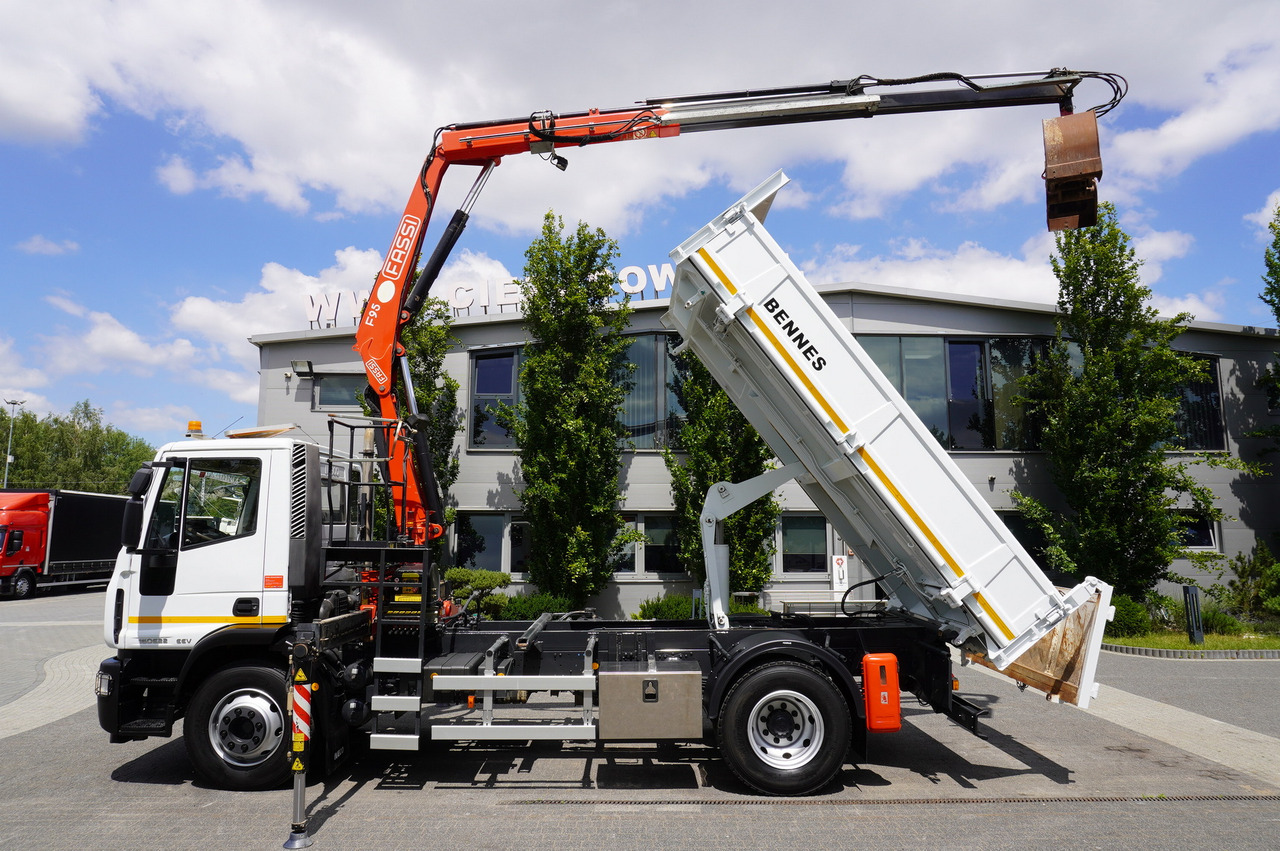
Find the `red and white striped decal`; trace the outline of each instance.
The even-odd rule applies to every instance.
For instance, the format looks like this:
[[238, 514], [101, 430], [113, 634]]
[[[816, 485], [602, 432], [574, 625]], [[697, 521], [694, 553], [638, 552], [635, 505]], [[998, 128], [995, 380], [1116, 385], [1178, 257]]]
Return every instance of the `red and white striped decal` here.
[[311, 692], [309, 683], [294, 684], [293, 703], [293, 724], [295, 739], [300, 735], [306, 740], [310, 738], [311, 728], [311, 707], [310, 700]]

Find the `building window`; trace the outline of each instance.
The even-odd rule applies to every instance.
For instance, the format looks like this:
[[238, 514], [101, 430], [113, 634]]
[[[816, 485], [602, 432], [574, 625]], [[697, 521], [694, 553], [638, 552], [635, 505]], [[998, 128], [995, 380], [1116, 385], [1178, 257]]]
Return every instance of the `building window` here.
[[458, 567], [496, 571], [503, 571], [503, 539], [507, 521], [506, 515], [499, 513], [460, 513], [455, 520], [455, 561]]
[[[627, 432], [624, 447], [646, 450], [659, 449], [666, 445], [670, 429], [684, 414], [670, 387], [673, 372], [670, 350], [679, 341], [675, 334], [640, 334], [630, 338], [626, 356], [635, 366], [632, 388], [624, 398], [621, 417]], [[502, 404], [514, 406], [521, 398], [519, 378], [523, 350], [513, 348], [473, 353], [471, 368], [471, 423], [469, 443], [471, 448], [512, 449], [516, 447], [515, 436], [497, 420], [497, 411]]]
[[633, 576], [638, 574], [683, 573], [683, 568], [679, 561], [674, 514], [661, 514], [652, 513], [623, 515], [627, 528], [638, 531], [645, 535], [645, 543], [628, 545], [621, 562], [615, 572], [621, 574]]
[[994, 448], [998, 450], [1029, 450], [1039, 448], [1039, 434], [1032, 423], [1027, 420], [1024, 407], [1015, 401], [1021, 392], [1020, 380], [1031, 372], [1035, 363], [1046, 355], [1047, 341], [1043, 339], [1008, 337], [989, 339], [988, 344], [991, 399], [991, 429]]
[[500, 512], [459, 512], [453, 526], [453, 547], [455, 564], [460, 567], [523, 574], [528, 572], [531, 548], [530, 523], [522, 517]]
[[1179, 399], [1179, 410], [1175, 417], [1180, 443], [1183, 449], [1198, 451], [1221, 451], [1226, 449], [1225, 431], [1223, 422], [1218, 357], [1195, 355], [1206, 364], [1206, 376], [1200, 381], [1194, 382], [1184, 387]]
[[829, 563], [827, 543], [828, 536], [825, 518], [820, 515], [790, 515], [784, 513], [780, 520], [780, 551], [782, 555], [782, 570], [783, 574], [827, 573]]
[[1214, 531], [1214, 525], [1207, 516], [1184, 512], [1181, 516], [1179, 541], [1181, 545], [1190, 549], [1205, 550], [1216, 550], [1217, 546]]
[[993, 448], [991, 400], [986, 378], [985, 343], [981, 341], [947, 341], [947, 366], [949, 450], [988, 450]]
[[632, 377], [632, 387], [624, 399], [622, 418], [627, 434], [623, 446], [640, 450], [660, 449], [668, 443], [671, 429], [685, 415], [671, 387], [674, 369], [670, 352], [679, 341], [678, 335], [662, 333], [630, 336], [626, 357], [635, 367]]
[[1035, 432], [1026, 421], [1022, 407], [1016, 403], [1020, 378], [1029, 373], [1044, 350], [1045, 340], [1032, 338], [956, 338], [909, 336], [858, 336], [858, 342], [942, 446], [953, 451], [1027, 450], [1038, 448]]
[[312, 377], [312, 410], [361, 410], [360, 400], [367, 385], [367, 378], [363, 373], [355, 374], [332, 373], [330, 374], [317, 374]]
[[477, 352], [472, 356], [471, 373], [471, 414], [470, 447], [475, 448], [515, 448], [515, 439], [510, 430], [497, 421], [497, 411], [501, 405], [515, 406], [519, 399], [519, 381], [520, 349], [512, 349]]

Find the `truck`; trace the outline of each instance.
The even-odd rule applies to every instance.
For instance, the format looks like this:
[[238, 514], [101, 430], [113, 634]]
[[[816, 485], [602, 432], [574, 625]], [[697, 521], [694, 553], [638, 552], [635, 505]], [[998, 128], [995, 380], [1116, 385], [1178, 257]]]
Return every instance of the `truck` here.
[[[358, 737], [372, 749], [414, 751], [425, 741], [713, 742], [734, 772], [751, 788], [769, 795], [808, 795], [830, 783], [848, 759], [865, 759], [868, 737], [901, 727], [901, 696], [907, 693], [977, 734], [983, 710], [956, 693], [952, 653], [995, 668], [1062, 701], [1088, 707], [1104, 624], [1111, 614], [1109, 585], [1091, 578], [1066, 591], [1054, 587], [762, 226], [783, 177], [780, 173], [722, 213], [675, 250], [676, 282], [665, 321], [699, 357], [777, 454], [778, 467], [755, 479], [710, 487], [702, 512], [706, 616], [678, 621], [609, 621], [588, 610], [545, 614], [527, 623], [485, 620], [473, 594], [456, 600], [431, 555], [445, 518], [417, 412], [401, 339], [462, 231], [479, 190], [503, 156], [533, 152], [563, 170], [562, 148], [677, 135], [683, 132], [953, 109], [1052, 104], [1060, 114], [1045, 121], [1047, 216], [1050, 228], [1092, 223], [1100, 174], [1096, 117], [1123, 97], [1122, 77], [1057, 69], [1044, 74], [975, 78], [951, 73], [890, 81], [866, 76], [823, 84], [652, 99], [632, 107], [442, 127], [415, 185], [355, 336], [368, 379], [369, 418], [331, 418], [328, 446], [286, 436], [176, 442], [164, 446], [130, 481], [120, 557], [104, 605], [104, 639], [114, 654], [102, 662], [96, 681], [99, 722], [114, 743], [171, 735], [181, 718], [187, 751], [201, 780], [228, 789], [263, 789], [294, 781], [294, 819], [289, 848], [306, 845], [306, 773], [330, 770], [353, 752]], [[730, 615], [724, 518], [792, 478], [806, 491], [877, 578], [884, 602], [842, 605], [836, 614]], [[445, 170], [453, 164], [479, 167], [479, 177], [429, 258], [419, 266], [423, 237]], [[1074, 113], [1071, 94], [1086, 78], [1111, 84], [1112, 100], [1096, 110]]]
[[104, 585], [110, 580], [120, 548], [120, 529], [128, 497], [66, 490], [28, 490], [0, 489], [0, 596], [22, 599], [32, 596], [38, 588], [95, 584]]

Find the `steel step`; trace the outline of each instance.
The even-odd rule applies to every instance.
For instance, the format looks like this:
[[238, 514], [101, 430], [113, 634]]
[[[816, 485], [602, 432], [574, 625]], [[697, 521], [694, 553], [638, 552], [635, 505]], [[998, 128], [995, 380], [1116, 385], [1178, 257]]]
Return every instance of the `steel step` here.
[[597, 728], [595, 724], [450, 724], [432, 725], [430, 729], [432, 739], [439, 740], [465, 741], [469, 740], [520, 741], [532, 740], [549, 741], [592, 741], [597, 739]]
[[371, 700], [371, 709], [375, 711], [400, 712], [417, 712], [421, 709], [422, 697], [417, 695], [372, 695]]
[[370, 748], [377, 750], [410, 750], [415, 751], [419, 749], [419, 736], [411, 734], [371, 733], [370, 738]]
[[431, 679], [432, 688], [437, 691], [478, 691], [493, 690], [497, 691], [516, 690], [540, 691], [545, 690], [576, 691], [596, 691], [596, 678], [593, 674], [571, 675], [549, 675], [527, 674], [499, 675], [439, 674]]
[[409, 657], [375, 657], [373, 661], [373, 673], [398, 673], [421, 674], [423, 670], [423, 663], [421, 659]]

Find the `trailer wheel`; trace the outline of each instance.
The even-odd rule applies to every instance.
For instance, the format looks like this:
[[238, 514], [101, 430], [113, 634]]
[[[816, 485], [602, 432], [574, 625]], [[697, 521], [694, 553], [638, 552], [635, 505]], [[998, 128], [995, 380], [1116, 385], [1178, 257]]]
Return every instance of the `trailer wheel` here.
[[285, 711], [286, 677], [282, 671], [264, 666], [236, 666], [216, 671], [197, 689], [189, 705], [184, 728], [184, 738], [189, 756], [202, 779], [219, 788], [235, 790], [258, 790], [280, 786], [289, 774], [289, 764], [284, 750], [289, 719]]
[[22, 569], [14, 576], [12, 590], [12, 597], [15, 599], [27, 599], [34, 595], [37, 583], [35, 576], [29, 569]]
[[717, 741], [723, 757], [738, 777], [757, 790], [770, 795], [801, 795], [816, 791], [831, 782], [843, 765], [850, 741], [851, 725], [847, 704], [838, 687], [827, 676], [809, 666], [789, 661], [769, 663], [747, 673], [730, 689], [722, 705], [717, 726]]

